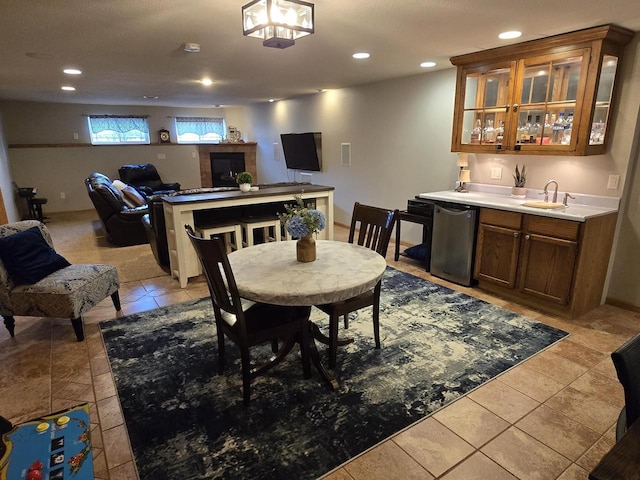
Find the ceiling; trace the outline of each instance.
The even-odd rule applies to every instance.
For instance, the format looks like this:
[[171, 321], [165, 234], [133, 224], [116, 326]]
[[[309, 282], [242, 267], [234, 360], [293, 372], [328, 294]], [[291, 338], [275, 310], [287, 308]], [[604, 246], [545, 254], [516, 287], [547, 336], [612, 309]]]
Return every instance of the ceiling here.
[[[242, 36], [241, 6], [250, 0], [2, 0], [0, 22], [0, 100], [101, 104], [200, 107], [244, 105], [314, 93], [319, 90], [351, 86], [422, 73], [421, 62], [431, 60], [438, 62], [436, 69], [451, 68], [448, 59], [452, 56], [609, 23], [640, 31], [640, 2], [636, 0], [578, 0], [548, 1], [496, 0], [482, 2], [472, 0], [315, 0], [316, 34], [299, 39], [294, 46], [283, 50], [263, 47], [260, 40]], [[497, 33], [515, 29], [524, 32], [520, 40], [500, 41]], [[70, 77], [62, 72], [63, 67], [76, 67], [83, 71], [82, 76]], [[184, 43], [200, 43], [201, 53], [185, 53]], [[356, 61], [350, 55], [357, 51], [371, 52], [371, 59]], [[207, 88], [198, 81], [206, 76], [215, 83]], [[75, 85], [76, 92], [62, 92], [61, 85]], [[159, 98], [144, 99], [145, 95]]]

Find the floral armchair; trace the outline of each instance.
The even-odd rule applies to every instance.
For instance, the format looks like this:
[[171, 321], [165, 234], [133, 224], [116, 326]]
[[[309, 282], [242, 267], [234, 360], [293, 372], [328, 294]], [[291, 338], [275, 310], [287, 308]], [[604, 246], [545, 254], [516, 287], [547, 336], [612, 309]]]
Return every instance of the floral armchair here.
[[[45, 225], [38, 221], [28, 220], [0, 225], [0, 313], [11, 336], [15, 334], [15, 316], [33, 316], [63, 318], [70, 318], [78, 341], [82, 341], [84, 337], [82, 314], [110, 295], [117, 312], [121, 309], [118, 291], [119, 281], [117, 270], [114, 266], [98, 264], [81, 264], [71, 265], [62, 257], [55, 253], [50, 235]], [[11, 245], [6, 239], [17, 234], [21, 241], [13, 241], [24, 254], [11, 252], [16, 245]], [[29, 263], [34, 264], [35, 252], [44, 252], [36, 261], [38, 274], [32, 277], [27, 276], [34, 270]], [[55, 259], [55, 265], [44, 265], [43, 257]], [[36, 281], [32, 281], [42, 274], [46, 276]]]

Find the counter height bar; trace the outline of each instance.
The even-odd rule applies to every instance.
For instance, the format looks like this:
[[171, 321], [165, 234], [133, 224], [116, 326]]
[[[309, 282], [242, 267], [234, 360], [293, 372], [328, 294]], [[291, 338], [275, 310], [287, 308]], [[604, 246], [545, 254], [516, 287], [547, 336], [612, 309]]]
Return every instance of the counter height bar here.
[[304, 199], [315, 199], [317, 208], [326, 216], [326, 229], [318, 233], [318, 239], [333, 240], [334, 230], [333, 187], [305, 184], [304, 185], [263, 187], [256, 191], [244, 192], [234, 191], [206, 193], [187, 195], [165, 196], [163, 200], [168, 246], [169, 250], [171, 276], [179, 280], [181, 288], [186, 288], [189, 278], [198, 276], [202, 272], [198, 258], [184, 230], [184, 224], [194, 225], [194, 211], [207, 210], [227, 207], [256, 205], [279, 202], [294, 203], [294, 195], [299, 195]]

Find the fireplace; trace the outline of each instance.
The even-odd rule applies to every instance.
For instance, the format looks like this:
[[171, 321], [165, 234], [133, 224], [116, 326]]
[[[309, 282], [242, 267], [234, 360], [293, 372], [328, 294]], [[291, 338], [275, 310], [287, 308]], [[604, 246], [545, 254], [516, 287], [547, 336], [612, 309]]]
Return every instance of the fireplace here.
[[235, 175], [242, 171], [247, 171], [253, 175], [254, 183], [258, 183], [256, 164], [256, 150], [257, 144], [254, 142], [241, 142], [238, 143], [202, 144], [198, 146], [201, 183], [201, 187], [209, 187], [228, 186], [237, 187], [235, 180]]
[[210, 154], [212, 181], [212, 187], [236, 186], [235, 176], [239, 173], [245, 171], [245, 154], [242, 152], [212, 152]]

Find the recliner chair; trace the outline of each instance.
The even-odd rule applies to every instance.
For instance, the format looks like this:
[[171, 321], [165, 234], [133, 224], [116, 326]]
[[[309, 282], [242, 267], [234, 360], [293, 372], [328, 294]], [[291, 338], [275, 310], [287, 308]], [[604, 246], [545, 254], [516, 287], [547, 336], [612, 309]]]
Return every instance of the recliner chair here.
[[142, 194], [147, 197], [154, 195], [166, 194], [180, 190], [180, 184], [176, 182], [172, 183], [164, 183], [161, 179], [155, 165], [146, 163], [148, 164], [129, 164], [121, 166], [118, 171], [120, 176], [121, 181], [136, 188]]
[[148, 243], [147, 235], [141, 219], [148, 211], [147, 204], [136, 207], [129, 207], [124, 201], [120, 193], [113, 185], [109, 177], [100, 173], [94, 172], [85, 180], [88, 193], [99, 216], [108, 239], [112, 243], [119, 246], [126, 246]]

